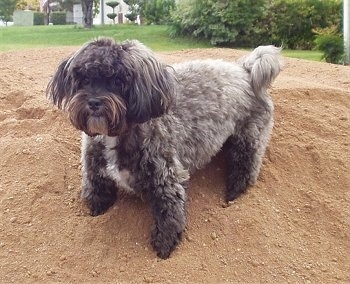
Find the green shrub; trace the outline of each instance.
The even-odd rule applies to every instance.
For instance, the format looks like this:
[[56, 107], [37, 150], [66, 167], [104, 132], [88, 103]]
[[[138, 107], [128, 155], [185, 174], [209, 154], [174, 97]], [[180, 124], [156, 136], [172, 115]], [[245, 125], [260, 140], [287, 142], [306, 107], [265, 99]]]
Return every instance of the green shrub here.
[[172, 14], [172, 35], [190, 35], [202, 39], [208, 40], [214, 45], [228, 45], [236, 42], [238, 37], [253, 33], [255, 19], [261, 17], [264, 11], [265, 0], [235, 0], [237, 1], [225, 0], [220, 1], [212, 0], [183, 0], [178, 3], [177, 8]]
[[109, 19], [113, 20], [114, 23], [115, 21], [115, 17], [116, 19], [117, 15], [116, 13], [108, 13], [107, 16]]
[[337, 32], [337, 28], [330, 28], [315, 30], [317, 34], [315, 40], [316, 48], [323, 52], [323, 58], [326, 62], [331, 63], [339, 64], [343, 63], [344, 57], [344, 42], [342, 37]]
[[34, 12], [34, 16], [33, 23], [35, 25], [44, 25], [44, 13], [40, 12]]
[[66, 23], [66, 13], [64, 12], [55, 12], [51, 13], [51, 23], [55, 25], [65, 25]]
[[283, 42], [284, 47], [292, 49], [312, 49], [315, 45], [314, 39], [315, 37], [314, 29], [319, 28], [325, 28], [331, 26], [340, 24], [342, 17], [342, 0], [329, 0], [325, 1], [321, 0], [276, 0], [269, 11], [268, 19], [271, 21], [270, 30], [270, 36], [273, 42]]
[[128, 20], [132, 22], [136, 21], [137, 17], [137, 14], [132, 12], [128, 12], [130, 13], [125, 14], [125, 16]]
[[106, 5], [107, 5], [113, 9], [113, 11], [115, 7], [119, 5], [119, 2], [115, 1], [109, 1], [111, 2], [107, 2]]
[[313, 29], [318, 28], [323, 28], [335, 25], [340, 26], [342, 15], [342, 0], [234, 0], [179, 0], [176, 9], [172, 14], [172, 35], [180, 35], [196, 37], [196, 38], [208, 40], [214, 45], [253, 46], [264, 44], [274, 44], [279, 45], [283, 44], [284, 48], [295, 49], [311, 49], [315, 46]]
[[146, 24], [168, 24], [170, 20], [170, 14], [172, 10], [174, 10], [176, 5], [175, 0], [148, 0], [143, 2], [141, 13], [142, 11], [142, 16]]

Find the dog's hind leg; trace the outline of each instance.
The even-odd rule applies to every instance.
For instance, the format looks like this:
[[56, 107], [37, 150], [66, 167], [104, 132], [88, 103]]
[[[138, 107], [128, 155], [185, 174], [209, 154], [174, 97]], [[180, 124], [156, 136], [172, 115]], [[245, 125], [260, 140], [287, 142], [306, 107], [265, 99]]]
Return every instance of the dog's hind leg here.
[[268, 115], [268, 117], [263, 117], [259, 119], [250, 119], [238, 132], [231, 136], [229, 138], [226, 143], [227, 151], [227, 157], [228, 175], [226, 197], [226, 201], [231, 201], [238, 197], [241, 193], [245, 192], [248, 186], [255, 183], [259, 174], [263, 158], [273, 125], [272, 116]]
[[84, 133], [83, 137], [82, 154], [82, 189], [81, 196], [89, 209], [92, 216], [96, 216], [102, 214], [113, 205], [117, 198], [116, 186], [115, 181], [108, 177], [106, 173], [106, 166], [107, 162], [104, 156], [105, 146], [102, 141], [98, 141], [91, 137], [87, 137]]

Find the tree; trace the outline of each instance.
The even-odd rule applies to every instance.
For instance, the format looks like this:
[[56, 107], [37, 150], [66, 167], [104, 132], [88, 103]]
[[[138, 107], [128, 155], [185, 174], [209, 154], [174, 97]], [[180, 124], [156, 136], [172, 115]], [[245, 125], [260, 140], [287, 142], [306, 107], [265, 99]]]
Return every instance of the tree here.
[[81, 0], [82, 9], [83, 15], [83, 22], [84, 28], [91, 29], [93, 25], [93, 6], [94, 0]]
[[176, 4], [176, 0], [123, 0], [129, 7], [129, 12], [125, 15], [129, 20], [134, 21], [139, 14], [141, 22], [145, 22], [148, 24], [166, 24], [170, 22], [170, 15], [172, 10], [175, 9]]
[[99, 11], [99, 6], [100, 0], [81, 0], [82, 9], [83, 15], [83, 22], [84, 28], [91, 29], [93, 25], [93, 18]]
[[112, 13], [108, 13], [107, 16], [109, 18], [113, 20], [113, 24], [115, 24], [115, 19], [117, 15], [115, 12], [115, 6], [116, 8], [119, 4], [119, 2], [115, 1], [110, 1], [112, 2], [107, 2], [106, 5], [107, 5], [113, 9], [113, 12]]
[[180, 35], [190, 35], [202, 39], [209, 40], [214, 45], [227, 45], [235, 43], [238, 38], [244, 37], [255, 32], [255, 21], [264, 14], [265, 10], [266, 0], [182, 0], [178, 1], [176, 10], [172, 14], [172, 26], [175, 34]]
[[41, 10], [40, 9], [40, 1], [34, 0], [19, 0], [18, 2], [17, 0], [16, 8], [20, 10], [24, 10], [27, 9], [37, 11]]
[[143, 16], [145, 19], [146, 23], [151, 24], [166, 24], [171, 21], [170, 20], [170, 15], [171, 11], [175, 8], [176, 4], [175, 5], [175, 0], [149, 0], [145, 2], [142, 10]]
[[124, 0], [124, 4], [125, 2], [128, 6], [128, 13], [124, 16], [127, 18], [132, 22], [134, 22], [137, 18], [138, 14], [142, 19], [142, 9], [144, 4], [144, 0]]
[[339, 28], [336, 26], [332, 26], [327, 28], [321, 28], [313, 30], [316, 34], [315, 43], [317, 49], [323, 52], [323, 58], [329, 63], [341, 64], [344, 63], [344, 56], [345, 58], [344, 49], [343, 38], [339, 32]]
[[47, 1], [44, 1], [42, 8], [44, 15], [44, 24], [47, 25], [49, 24], [49, 20], [51, 11], [50, 4], [50, 0], [45, 0]]
[[331, 26], [338, 26], [340, 33], [341, 21], [341, 14], [342, 0], [329, 0], [325, 1], [315, 0], [275, 0], [269, 9], [269, 14], [265, 22], [268, 23], [271, 39], [275, 42], [283, 42], [283, 46], [286, 48], [295, 49], [312, 49], [315, 44], [314, 40], [315, 36], [314, 29], [330, 27]]
[[208, 40], [214, 45], [237, 46], [245, 46], [250, 47], [269, 44], [281, 45], [285, 48], [298, 49], [312, 49], [315, 45], [314, 39], [315, 35], [314, 29], [335, 26], [341, 28], [341, 14], [342, 0], [229, 0], [177, 0], [176, 10], [172, 14], [172, 35], [180, 35], [191, 36], [201, 39]]
[[15, 9], [17, 0], [1, 0], [0, 3], [0, 18], [7, 26], [7, 22], [11, 21], [12, 20], [12, 16]]

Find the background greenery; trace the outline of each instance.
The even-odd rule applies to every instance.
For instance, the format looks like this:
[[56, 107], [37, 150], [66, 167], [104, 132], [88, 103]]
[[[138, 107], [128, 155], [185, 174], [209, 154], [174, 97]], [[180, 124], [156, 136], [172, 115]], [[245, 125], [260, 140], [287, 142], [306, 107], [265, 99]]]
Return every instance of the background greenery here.
[[[130, 39], [137, 39], [156, 51], [172, 51], [193, 48], [212, 48], [212, 45], [207, 42], [185, 37], [173, 38], [169, 37], [169, 27], [164, 25], [149, 25], [145, 26], [125, 25], [105, 26], [97, 26], [90, 30], [71, 25], [55, 26], [45, 26], [23, 27], [13, 26], [0, 28], [0, 51], [6, 51], [40, 47], [63, 46], [79, 46], [85, 42], [99, 36], [108, 36], [113, 37], [119, 41]], [[286, 56], [311, 60], [321, 60], [323, 54], [318, 51], [308, 51], [284, 50], [283, 52]]]
[[[76, 25], [72, 32], [71, 27], [63, 28], [42, 27], [38, 29], [28, 29], [24, 30], [11, 28], [13, 35], [3, 34], [0, 45], [0, 50], [12, 49], [15, 43], [17, 48], [23, 48], [34, 45], [41, 46], [72, 45], [79, 45], [83, 42], [99, 35], [111, 36], [123, 40], [131, 35], [157, 50], [172, 50], [182, 48], [186, 48], [215, 46], [241, 48], [252, 48], [256, 46], [269, 44], [282, 45], [284, 49], [303, 50], [319, 50], [322, 54], [323, 59], [332, 63], [343, 63], [345, 59], [342, 32], [342, 0], [124, 0], [129, 6], [129, 10], [125, 16], [129, 19], [130, 24], [111, 27], [92, 27], [92, 13], [89, 17], [84, 14], [84, 19], [91, 19], [82, 25], [85, 29]], [[34, 24], [38, 25], [47, 24], [49, 19], [54, 26], [66, 24], [65, 12], [73, 10], [73, 4], [77, 2], [95, 4], [93, 10], [98, 13], [99, 7], [99, 0], [57, 0], [54, 11], [45, 14], [35, 13]], [[0, 0], [0, 18], [5, 19], [10, 17], [15, 4], [18, 8], [28, 7], [38, 11], [35, 0]], [[131, 25], [139, 15], [142, 25], [138, 27]], [[319, 54], [315, 52], [303, 53], [303, 55], [312, 54], [314, 60]], [[36, 32], [46, 36], [43, 41]], [[107, 5], [114, 1], [105, 0]], [[301, 54], [300, 51], [288, 54]], [[116, 14], [107, 14], [115, 18]], [[118, 6], [118, 1], [113, 2]], [[166, 26], [170, 27], [169, 31]]]
[[314, 30], [334, 26], [341, 32], [342, 8], [342, 0], [236, 0], [232, 1], [228, 0], [179, 0], [176, 9], [172, 11], [171, 23], [174, 35], [190, 35], [200, 39], [205, 39], [210, 41], [213, 45], [236, 46], [248, 46], [250, 47], [263, 44], [272, 43], [279, 45], [283, 44], [286, 48], [297, 49], [311, 49], [316, 46], [314, 40], [316, 34]]
[[184, 37], [174, 38], [169, 37], [168, 27], [164, 25], [150, 25], [141, 26], [124, 24], [122, 25], [113, 25], [97, 26], [92, 29], [85, 29], [79, 26], [70, 25], [36, 26], [29, 27], [13, 26], [0, 28], [0, 51], [16, 50], [20, 49], [40, 47], [61, 46], [78, 46], [89, 40], [93, 39], [99, 36], [106, 36], [113, 37], [119, 41], [130, 39], [138, 39], [149, 47], [158, 51], [176, 50], [192, 48], [201, 48], [210, 47], [210, 44], [204, 41]]

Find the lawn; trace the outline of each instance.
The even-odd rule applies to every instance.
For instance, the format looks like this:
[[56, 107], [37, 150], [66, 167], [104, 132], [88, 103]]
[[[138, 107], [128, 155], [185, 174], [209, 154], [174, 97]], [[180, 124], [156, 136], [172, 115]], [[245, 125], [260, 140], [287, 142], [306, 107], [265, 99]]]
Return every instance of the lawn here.
[[201, 42], [185, 38], [170, 38], [168, 34], [168, 27], [159, 25], [141, 26], [124, 24], [122, 25], [113, 25], [97, 26], [90, 30], [85, 29], [80, 26], [67, 25], [59, 26], [44, 26], [22, 27], [18, 26], [4, 27], [0, 28], [0, 51], [16, 50], [39, 47], [62, 46], [78, 46], [91, 39], [101, 36], [109, 36], [121, 41], [128, 39], [137, 39], [156, 51], [164, 51], [185, 49], [210, 47], [209, 43]]
[[323, 53], [317, 50], [283, 50], [282, 53], [284, 56], [289, 57], [302, 59], [316, 61], [321, 61]]
[[[85, 29], [80, 26], [67, 25], [59, 26], [42, 26], [22, 27], [18, 26], [0, 27], [0, 51], [16, 50], [40, 47], [61, 46], [78, 46], [91, 39], [101, 36], [109, 36], [121, 41], [128, 39], [137, 39], [156, 51], [166, 51], [196, 48], [211, 48], [212, 46], [208, 43], [186, 38], [170, 38], [167, 26], [154, 25], [146, 26], [140, 26], [124, 24], [122, 25], [113, 25], [97, 26], [90, 30]], [[309, 51], [283, 50], [283, 56], [319, 61], [321, 61], [322, 53], [318, 51]]]

